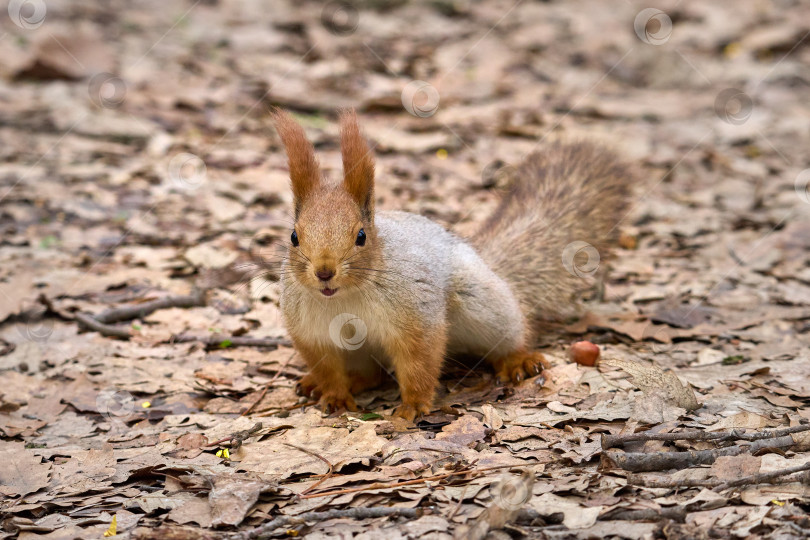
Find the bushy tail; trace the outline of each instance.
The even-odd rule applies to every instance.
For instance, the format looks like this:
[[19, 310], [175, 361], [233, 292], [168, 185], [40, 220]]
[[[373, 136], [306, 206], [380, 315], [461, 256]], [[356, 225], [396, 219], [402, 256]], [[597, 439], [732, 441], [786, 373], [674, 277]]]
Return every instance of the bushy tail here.
[[482, 256], [499, 276], [507, 280], [518, 297], [527, 317], [534, 319], [557, 319], [575, 312], [574, 295], [593, 285], [594, 277], [618, 238], [620, 223], [625, 216], [629, 192], [633, 181], [632, 168], [618, 159], [614, 153], [594, 143], [557, 141], [527, 157], [514, 171], [509, 191], [476, 237], [475, 242]]

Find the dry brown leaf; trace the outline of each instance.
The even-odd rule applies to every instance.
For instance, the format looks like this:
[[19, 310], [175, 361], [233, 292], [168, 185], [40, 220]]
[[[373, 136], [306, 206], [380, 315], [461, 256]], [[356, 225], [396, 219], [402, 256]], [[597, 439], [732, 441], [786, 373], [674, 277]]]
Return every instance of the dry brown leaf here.
[[380, 452], [387, 441], [376, 434], [374, 424], [367, 423], [352, 431], [342, 428], [301, 426], [271, 439], [242, 446], [239, 451], [242, 456], [239, 466], [240, 470], [260, 473], [283, 479], [295, 474], [326, 474], [330, 468], [323, 461], [303, 451], [289, 446], [285, 443], [293, 444], [321, 456], [334, 465], [338, 471], [342, 468], [355, 463], [367, 464]]
[[211, 508], [212, 526], [228, 525], [233, 526], [240, 524], [247, 513], [256, 502], [260, 494], [275, 488], [273, 484], [241, 474], [229, 474], [216, 476], [213, 480], [213, 487], [209, 494], [209, 503]]
[[42, 458], [25, 450], [22, 443], [0, 441], [0, 493], [12, 497], [34, 493], [48, 485], [52, 466], [49, 462], [43, 463]]
[[187, 433], [177, 438], [177, 447], [173, 450], [165, 453], [168, 455], [176, 458], [185, 459], [190, 459], [195, 457], [202, 453], [205, 447], [208, 443], [208, 439], [203, 434], [197, 433]]
[[673, 372], [663, 370], [653, 364], [644, 364], [632, 360], [615, 357], [603, 360], [602, 364], [620, 369], [631, 375], [633, 384], [646, 394], [653, 394], [661, 396], [664, 400], [688, 411], [697, 410], [700, 406], [694, 392], [689, 386], [685, 386]]
[[585, 506], [582, 500], [572, 497], [564, 497], [551, 493], [545, 493], [537, 497], [534, 497], [529, 501], [527, 506], [537, 512], [541, 515], [549, 517], [561, 513], [563, 514], [563, 524], [570, 529], [582, 529], [590, 527], [594, 525], [603, 508], [602, 506]]
[[712, 464], [711, 469], [712, 474], [715, 478], [725, 481], [733, 480], [759, 473], [760, 472], [761, 458], [757, 456], [746, 454], [735, 456], [721, 456]]
[[168, 518], [178, 524], [195, 523], [206, 528], [212, 525], [211, 506], [207, 498], [195, 497], [177, 497], [185, 502], [171, 509], [168, 514]]
[[436, 440], [447, 441], [462, 446], [470, 447], [484, 440], [487, 434], [490, 430], [479, 420], [475, 416], [467, 414], [454, 421], [450, 424], [442, 428], [442, 432], [436, 435]]

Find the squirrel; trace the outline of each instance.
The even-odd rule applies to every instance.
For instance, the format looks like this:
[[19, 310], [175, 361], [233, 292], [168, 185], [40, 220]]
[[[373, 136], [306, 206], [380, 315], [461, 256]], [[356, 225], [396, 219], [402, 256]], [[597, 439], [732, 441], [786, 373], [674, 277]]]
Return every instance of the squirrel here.
[[300, 125], [288, 114], [276, 108], [273, 113], [274, 124], [287, 153], [293, 198], [294, 226], [282, 265], [280, 306], [292, 343], [310, 369], [297, 386], [300, 393], [317, 398], [324, 411], [358, 410], [353, 395], [382, 382], [383, 371], [392, 370], [401, 392], [401, 403], [393, 414], [409, 421], [430, 412], [445, 357], [457, 355], [474, 356], [489, 361], [501, 381], [516, 383], [540, 373], [547, 364], [542, 354], [531, 349], [540, 322], [557, 317], [573, 304], [575, 294], [590, 285], [572, 270], [573, 254], [566, 268], [564, 251], [570, 246], [589, 245], [602, 257], [618, 239], [617, 226], [625, 214], [633, 171], [608, 150], [595, 143], [557, 141], [527, 156], [513, 173], [508, 192], [477, 234], [468, 242], [425, 217], [401, 211], [375, 211], [375, 159], [360, 130], [354, 109], [340, 112], [340, 140], [343, 168], [343, 182], [329, 183], [323, 178], [312, 146]]

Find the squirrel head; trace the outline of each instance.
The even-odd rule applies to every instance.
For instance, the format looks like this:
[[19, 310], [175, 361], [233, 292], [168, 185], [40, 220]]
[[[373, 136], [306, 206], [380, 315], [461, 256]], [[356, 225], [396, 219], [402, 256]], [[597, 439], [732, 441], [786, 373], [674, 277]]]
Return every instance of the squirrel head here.
[[277, 109], [273, 114], [276, 128], [287, 152], [294, 206], [294, 228], [291, 233], [288, 260], [291, 276], [305, 287], [318, 290], [324, 297], [332, 297], [342, 289], [361, 287], [363, 282], [373, 280], [375, 273], [373, 269], [379, 253], [379, 249], [374, 220], [374, 158], [360, 131], [354, 110], [342, 111], [340, 117], [340, 136], [344, 175], [343, 181], [335, 185], [324, 181], [312, 145], [307, 139], [303, 129], [290, 115]]

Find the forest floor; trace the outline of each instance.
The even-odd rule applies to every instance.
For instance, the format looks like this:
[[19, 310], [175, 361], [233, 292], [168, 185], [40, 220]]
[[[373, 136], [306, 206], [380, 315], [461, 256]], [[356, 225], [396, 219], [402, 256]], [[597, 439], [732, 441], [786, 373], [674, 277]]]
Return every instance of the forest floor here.
[[[284, 516], [274, 535], [316, 538], [476, 538], [510, 520], [502, 535], [555, 538], [802, 538], [810, 534], [810, 425], [810, 131], [810, 4], [801, 2], [655, 2], [599, 2], [362, 0], [355, 7], [310, 1], [205, 0], [88, 3], [47, 0], [11, 4], [0, 24], [0, 540], [100, 538], [111, 529], [128, 538], [227, 538]], [[279, 277], [262, 266], [290, 236], [291, 217], [286, 158], [267, 111], [275, 104], [291, 111], [306, 126], [328, 177], [341, 175], [336, 119], [340, 107], [355, 107], [377, 154], [377, 208], [421, 212], [461, 235], [471, 235], [495, 206], [505, 167], [557, 137], [587, 137], [613, 146], [641, 171], [631, 210], [621, 224], [623, 248], [599, 263], [609, 267], [602, 300], [585, 299], [582, 319], [548, 327], [539, 346], [554, 367], [514, 388], [497, 384], [491, 371], [449, 364], [433, 413], [415, 425], [390, 417], [399, 397], [395, 384], [358, 395], [361, 412], [327, 416], [294, 393], [305, 366], [289, 345], [278, 309]], [[600, 345], [603, 361], [595, 368], [569, 362], [567, 348], [581, 339]], [[643, 430], [649, 435], [688, 431], [679, 441], [604, 439]], [[175, 307], [122, 315], [119, 308], [160, 300]], [[106, 337], [88, 328], [104, 318], [120, 334]], [[358, 508], [398, 508], [401, 515], [369, 517]], [[789, 428], [762, 442], [741, 434]], [[706, 433], [740, 430], [722, 441], [707, 440]], [[338, 510], [296, 521], [302, 513]], [[684, 450], [702, 451], [671, 463]], [[117, 308], [118, 321], [99, 314]]]

